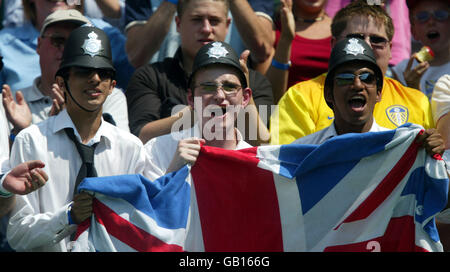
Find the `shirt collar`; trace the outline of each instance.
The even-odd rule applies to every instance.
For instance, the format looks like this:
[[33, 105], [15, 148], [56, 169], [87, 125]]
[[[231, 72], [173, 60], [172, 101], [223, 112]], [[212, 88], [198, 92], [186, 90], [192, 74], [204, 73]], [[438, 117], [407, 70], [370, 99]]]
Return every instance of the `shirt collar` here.
[[[242, 134], [240, 132], [237, 128], [235, 128], [237, 140], [236, 150], [241, 149], [247, 148], [252, 146], [243, 140]], [[196, 122], [193, 127], [189, 130], [189, 135], [193, 135], [194, 137], [201, 138], [201, 132], [200, 127], [198, 122]], [[193, 137], [191, 136], [190, 136], [188, 137]]]
[[38, 83], [40, 82], [41, 78], [40, 76], [34, 79], [32, 86], [25, 92], [22, 92], [24, 97], [25, 101], [32, 102], [40, 100], [46, 97], [42, 93], [38, 88]]
[[[53, 133], [56, 133], [66, 128], [72, 128], [77, 139], [81, 142], [81, 138], [77, 130], [66, 109], [65, 109], [55, 116], [55, 119], [53, 129]], [[101, 119], [101, 124], [97, 132], [91, 140], [86, 144], [90, 146], [94, 144], [100, 142], [102, 138], [108, 140], [106, 141], [109, 145], [114, 137], [111, 133], [109, 126], [105, 120]]]
[[[337, 134], [335, 126], [335, 122], [333, 122], [327, 129], [324, 134], [324, 139], [328, 139], [338, 135]], [[373, 121], [373, 122], [369, 132], [376, 132], [388, 130], [386, 128], [379, 126], [376, 122], [374, 118]]]

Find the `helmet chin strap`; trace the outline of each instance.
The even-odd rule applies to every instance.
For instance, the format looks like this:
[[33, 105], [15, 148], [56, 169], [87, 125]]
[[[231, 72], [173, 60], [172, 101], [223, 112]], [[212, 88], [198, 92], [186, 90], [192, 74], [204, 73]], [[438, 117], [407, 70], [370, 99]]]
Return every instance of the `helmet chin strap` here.
[[98, 108], [93, 110], [86, 109], [86, 108], [82, 106], [76, 101], [72, 95], [66, 80], [64, 80], [65, 87], [71, 98], [75, 103], [78, 107], [87, 112], [94, 112], [98, 110]]

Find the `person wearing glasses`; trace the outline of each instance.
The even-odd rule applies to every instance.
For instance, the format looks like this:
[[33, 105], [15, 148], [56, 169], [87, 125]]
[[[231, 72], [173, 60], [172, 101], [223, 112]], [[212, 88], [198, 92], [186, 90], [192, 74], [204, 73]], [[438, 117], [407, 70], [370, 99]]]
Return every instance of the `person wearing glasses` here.
[[[426, 128], [434, 128], [434, 123], [432, 118], [430, 102], [424, 94], [417, 90], [403, 86], [400, 82], [385, 76], [391, 56], [391, 43], [394, 32], [392, 20], [383, 8], [377, 5], [369, 5], [366, 1], [358, 0], [341, 9], [334, 17], [331, 27], [332, 36], [332, 47], [339, 41], [345, 38], [362, 38], [373, 50], [377, 62], [384, 76], [381, 101], [375, 105], [374, 116], [377, 123], [384, 127], [393, 129], [408, 122], [418, 124]], [[313, 133], [331, 125], [335, 117], [333, 112], [324, 98], [325, 73], [313, 79], [299, 83], [290, 88], [278, 103], [278, 110], [272, 114], [270, 126], [271, 144], [288, 144], [297, 139]]]
[[[228, 0], [184, 0], [178, 2], [175, 20], [181, 43], [174, 56], [163, 61], [144, 65], [137, 69], [131, 79], [126, 92], [129, 113], [130, 131], [141, 139], [143, 143], [154, 137], [163, 135], [171, 132], [173, 122], [183, 113], [190, 119], [191, 115], [187, 97], [188, 79], [192, 71], [192, 63], [197, 52], [204, 44], [216, 41], [224, 41], [228, 33], [231, 20], [228, 16], [229, 6]], [[252, 88], [254, 101], [251, 102], [255, 110], [252, 113], [250, 119], [259, 118], [263, 112], [267, 118], [260, 117], [266, 127], [270, 114], [270, 109], [273, 104], [273, 96], [270, 82], [259, 72], [249, 69], [249, 84]], [[262, 110], [258, 112], [259, 107], [263, 105]], [[247, 54], [248, 59], [248, 51], [243, 52]]]
[[[75, 9], [84, 14], [85, 8], [85, 1], [77, 0], [21, 0], [23, 7], [24, 21], [22, 25], [14, 26], [7, 26], [0, 30], [0, 55], [4, 55], [4, 61], [5, 67], [0, 73], [0, 85], [8, 84], [13, 92], [20, 90], [33, 84], [33, 80], [40, 75], [39, 56], [36, 51], [37, 47], [37, 41], [45, 19], [49, 15], [56, 10], [65, 9]], [[125, 89], [131, 76], [134, 71], [128, 60], [125, 50], [126, 37], [122, 34], [120, 30], [100, 18], [96, 18], [88, 17], [90, 22], [97, 27], [105, 31], [112, 42], [113, 56], [114, 67], [118, 70], [117, 77], [117, 84], [118, 88]]]
[[[12, 139], [24, 128], [42, 121], [53, 115], [59, 113], [64, 106], [64, 95], [56, 83], [55, 76], [61, 62], [65, 43], [68, 37], [73, 30], [78, 27], [85, 24], [90, 24], [88, 19], [75, 9], [69, 9], [65, 10], [58, 10], [50, 14], [45, 20], [39, 36], [36, 51], [39, 56], [39, 60], [41, 75], [35, 78], [32, 85], [19, 91], [15, 91], [15, 101], [10, 87], [5, 83], [2, 88], [3, 98], [3, 103], [7, 117], [13, 128], [9, 137]], [[128, 121], [128, 114], [125, 95], [120, 89], [114, 88], [112, 94], [108, 96], [103, 107], [104, 119], [129, 132]]]
[[409, 10], [409, 15], [411, 26], [411, 32], [414, 38], [424, 46], [428, 46], [433, 53], [434, 57], [430, 60], [421, 60], [416, 51], [408, 60], [407, 58], [391, 69], [395, 78], [401, 82], [406, 86], [420, 90], [430, 99], [431, 98], [434, 86], [438, 79], [442, 76], [450, 73], [450, 20], [449, 16], [450, 6], [450, 1], [446, 0], [438, 0], [434, 1], [428, 0], [408, 0], [407, 3]]
[[[324, 98], [329, 107], [333, 110], [335, 117], [331, 125], [319, 131], [300, 138], [292, 142], [292, 144], [321, 144], [332, 137], [348, 133], [358, 133], [386, 131], [391, 129], [378, 125], [373, 114], [376, 104], [382, 100], [384, 80], [382, 71], [377, 62], [373, 50], [363, 39], [351, 37], [352, 38], [345, 38], [336, 43], [331, 52], [328, 72], [325, 79], [324, 88]], [[445, 149], [444, 140], [441, 135], [435, 128], [425, 130], [424, 134], [417, 139], [422, 143], [428, 154], [432, 156], [436, 154], [442, 155]]]
[[252, 91], [248, 86], [246, 73], [236, 53], [229, 44], [222, 42], [212, 42], [201, 47], [195, 57], [191, 75], [189, 79], [188, 101], [195, 113], [196, 121], [193, 127], [187, 126], [188, 128], [181, 131], [177, 131], [151, 139], [144, 146], [150, 163], [148, 177], [153, 180], [161, 176], [179, 169], [187, 163], [194, 165], [202, 144], [233, 150], [251, 147], [251, 145], [244, 141], [239, 131], [236, 127], [237, 113], [248, 105], [252, 95]]
[[16, 204], [11, 212], [7, 232], [7, 238], [10, 245], [15, 251], [42, 251], [49, 252], [70, 250], [71, 236], [79, 224], [91, 216], [93, 196], [76, 190], [83, 177], [109, 176], [131, 174], [144, 174], [146, 164], [146, 155], [140, 140], [130, 133], [111, 125], [102, 118], [102, 106], [117, 84], [114, 79], [116, 71], [113, 65], [110, 42], [105, 32], [98, 28], [90, 26], [80, 26], [71, 32], [63, 52], [62, 61], [56, 75], [57, 84], [64, 92], [66, 101], [65, 108], [59, 114], [24, 129], [17, 135], [11, 150], [10, 165], [13, 167], [32, 158], [39, 158], [45, 165], [44, 170], [48, 176], [48, 182], [36, 191], [24, 196], [16, 196]]

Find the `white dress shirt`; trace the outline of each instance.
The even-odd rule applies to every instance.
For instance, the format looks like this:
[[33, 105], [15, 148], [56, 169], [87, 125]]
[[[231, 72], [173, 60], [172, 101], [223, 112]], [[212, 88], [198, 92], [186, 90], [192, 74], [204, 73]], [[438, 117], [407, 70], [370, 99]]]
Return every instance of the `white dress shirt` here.
[[[50, 117], [46, 120], [22, 130], [16, 137], [12, 149], [10, 162], [12, 167], [29, 160], [39, 159], [45, 163], [44, 171], [48, 174], [49, 178], [45, 186], [27, 195], [16, 197], [16, 204], [11, 214], [7, 232], [7, 237], [11, 247], [18, 251], [67, 251], [68, 236], [74, 231], [76, 225], [68, 225], [68, 208], [71, 203], [76, 178], [82, 162], [74, 144], [65, 133], [64, 128], [69, 127], [73, 128], [76, 136], [80, 142], [80, 137], [67, 111], [63, 110], [59, 115]], [[147, 162], [142, 143], [137, 137], [114, 126], [102, 120], [101, 126], [94, 137], [86, 144], [90, 146], [99, 142], [95, 150], [94, 163], [98, 176], [106, 176], [128, 174], [143, 174]]]
[[[149, 167], [147, 169], [145, 176], [151, 180], [154, 180], [166, 174], [166, 172], [176, 152], [179, 140], [194, 137], [201, 138], [200, 129], [197, 122], [192, 128], [168, 134], [153, 138], [144, 145], [148, 158]], [[243, 140], [240, 132], [236, 129], [238, 142], [235, 150], [253, 147]]]
[[[291, 143], [294, 144], [321, 144], [327, 140], [333, 137], [338, 135], [335, 126], [334, 121], [331, 125], [323, 129], [312, 134], [307, 135], [298, 139]], [[370, 132], [377, 132], [390, 130], [390, 129], [379, 126], [374, 119], [372, 126], [369, 131]]]
[[[38, 77], [33, 81], [33, 85], [22, 90], [22, 94], [29, 107], [32, 114], [32, 123], [35, 124], [48, 118], [50, 110], [52, 106], [52, 98], [43, 94], [38, 88], [37, 86], [42, 77]], [[103, 105], [103, 113], [109, 113], [113, 118], [116, 124], [116, 126], [129, 132], [128, 119], [128, 111], [126, 98], [121, 89], [114, 88], [111, 94], [108, 96]]]

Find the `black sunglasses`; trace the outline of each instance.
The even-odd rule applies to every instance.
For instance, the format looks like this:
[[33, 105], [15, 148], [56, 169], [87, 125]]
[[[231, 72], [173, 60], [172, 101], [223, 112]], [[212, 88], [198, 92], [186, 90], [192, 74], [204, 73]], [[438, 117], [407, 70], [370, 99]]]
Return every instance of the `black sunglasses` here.
[[341, 73], [336, 75], [335, 78], [336, 84], [339, 86], [343, 86], [350, 85], [354, 83], [356, 77], [358, 77], [360, 81], [366, 85], [371, 86], [369, 85], [374, 85], [376, 81], [376, 78], [374, 74], [370, 72], [364, 72], [358, 75], [357, 75], [350, 73]]
[[372, 46], [384, 46], [387, 44], [388, 40], [385, 38], [380, 36], [374, 35], [365, 35], [361, 33], [354, 33], [346, 35], [347, 38], [357, 38], [365, 40], [366, 36], [370, 37], [369, 38], [369, 40]]
[[427, 22], [432, 16], [436, 21], [438, 21], [442, 22], [448, 19], [449, 13], [448, 11], [444, 10], [436, 10], [432, 12], [427, 11], [423, 11], [419, 12], [415, 15], [415, 18], [418, 22], [423, 23]]
[[64, 46], [66, 42], [66, 37], [58, 35], [59, 34], [52, 34], [48, 35], [42, 35], [43, 38], [48, 38], [50, 39], [50, 43], [55, 47], [59, 49], [62, 49]]
[[73, 67], [73, 71], [76, 76], [86, 78], [90, 76], [94, 73], [97, 73], [99, 77], [103, 80], [109, 79], [113, 79], [114, 77], [114, 71], [107, 69], [86, 68], [82, 67]]

